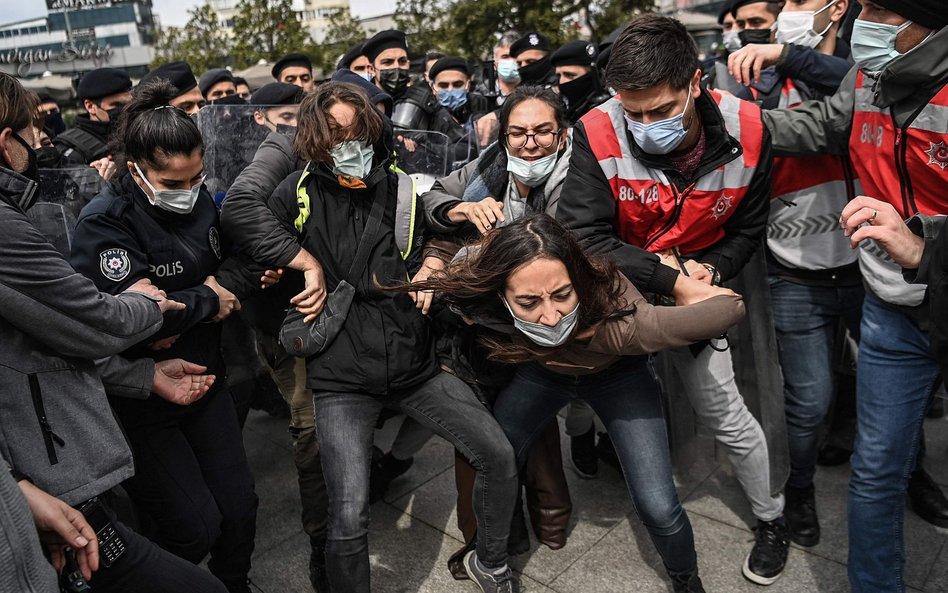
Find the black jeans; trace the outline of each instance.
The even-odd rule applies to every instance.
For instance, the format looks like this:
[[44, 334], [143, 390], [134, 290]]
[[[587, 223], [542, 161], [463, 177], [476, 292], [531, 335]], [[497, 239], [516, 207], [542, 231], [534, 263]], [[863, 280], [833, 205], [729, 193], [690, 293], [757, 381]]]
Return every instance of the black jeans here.
[[[371, 589], [368, 544], [369, 507], [368, 499], [370, 467], [375, 424], [385, 402], [366, 394], [317, 392], [315, 396], [315, 415], [323, 468], [330, 501], [328, 542], [326, 551], [327, 569], [333, 591], [344, 593], [369, 593]], [[486, 566], [495, 567], [506, 563], [507, 538], [518, 487], [517, 472], [512, 449], [500, 426], [466, 384], [452, 375], [442, 372], [391, 402], [405, 414], [453, 444], [478, 472], [474, 487], [474, 509], [478, 526], [477, 555]], [[404, 561], [408, 564], [412, 559], [406, 554]]]
[[112, 524], [126, 543], [126, 551], [109, 569], [100, 563], [100, 569], [94, 573], [88, 584], [97, 593], [226, 593], [227, 590], [219, 580], [205, 570], [160, 548], [155, 544], [114, 519]]
[[138, 426], [129, 432], [136, 468], [135, 476], [124, 484], [132, 500], [156, 525], [155, 542], [168, 551], [195, 564], [210, 553], [209, 570], [228, 586], [242, 585], [247, 579], [254, 545], [256, 514], [258, 503], [232, 398], [224, 386], [205, 395], [209, 400], [191, 415], [149, 426]]

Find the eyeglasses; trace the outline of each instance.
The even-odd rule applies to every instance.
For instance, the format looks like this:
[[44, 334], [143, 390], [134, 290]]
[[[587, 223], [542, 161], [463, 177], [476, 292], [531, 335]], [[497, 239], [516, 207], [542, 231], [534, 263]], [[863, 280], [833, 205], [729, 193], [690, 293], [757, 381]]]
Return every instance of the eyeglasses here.
[[536, 146], [540, 148], [549, 148], [555, 143], [558, 134], [558, 130], [551, 130], [549, 131], [542, 131], [533, 133], [515, 132], [505, 134], [506, 141], [509, 147], [518, 149], [526, 146], [529, 139], [533, 139]]

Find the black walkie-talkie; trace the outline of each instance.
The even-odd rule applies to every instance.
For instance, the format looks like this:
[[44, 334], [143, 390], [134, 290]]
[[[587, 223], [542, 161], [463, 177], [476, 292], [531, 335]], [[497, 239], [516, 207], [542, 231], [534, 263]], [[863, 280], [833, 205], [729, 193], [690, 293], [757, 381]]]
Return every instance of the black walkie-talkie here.
[[67, 545], [63, 550], [65, 561], [65, 566], [60, 576], [59, 583], [61, 593], [84, 593], [92, 590], [86, 581], [82, 574], [75, 556], [75, 550]]
[[98, 540], [100, 561], [106, 568], [110, 567], [126, 552], [126, 544], [120, 535], [115, 529], [110, 518], [96, 497], [87, 502], [79, 509], [95, 532]]

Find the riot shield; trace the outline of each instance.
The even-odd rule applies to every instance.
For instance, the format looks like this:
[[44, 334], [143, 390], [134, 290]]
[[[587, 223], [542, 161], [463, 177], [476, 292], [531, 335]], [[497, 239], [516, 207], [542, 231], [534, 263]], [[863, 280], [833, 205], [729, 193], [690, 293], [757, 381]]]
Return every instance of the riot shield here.
[[445, 134], [437, 132], [417, 130], [398, 130], [396, 134], [396, 164], [398, 168], [411, 176], [415, 181], [417, 190], [419, 194], [429, 189], [436, 179], [446, 176], [452, 170], [454, 145]]
[[[782, 371], [779, 362], [763, 244], [736, 278], [726, 285], [743, 296], [747, 313], [744, 321], [728, 331], [737, 385], [749, 410], [759, 422], [766, 437], [770, 462], [772, 494], [781, 492], [789, 475], [789, 447], [786, 427]], [[656, 359], [670, 421], [670, 437], [675, 463], [680, 471], [701, 460], [706, 460], [714, 449], [708, 435], [700, 429], [674, 367], [660, 354]]]
[[266, 110], [267, 106], [235, 105], [210, 105], [202, 108], [197, 114], [197, 122], [203, 138], [205, 147], [204, 164], [206, 188], [219, 206], [227, 191], [244, 168], [251, 163], [258, 148], [270, 131], [267, 127], [257, 124], [253, 116], [256, 111]]
[[76, 167], [56, 169], [39, 169], [38, 199], [27, 214], [30, 219], [37, 228], [58, 251], [68, 258], [71, 252], [72, 236], [81, 210], [101, 189], [104, 182], [96, 170], [90, 167]]

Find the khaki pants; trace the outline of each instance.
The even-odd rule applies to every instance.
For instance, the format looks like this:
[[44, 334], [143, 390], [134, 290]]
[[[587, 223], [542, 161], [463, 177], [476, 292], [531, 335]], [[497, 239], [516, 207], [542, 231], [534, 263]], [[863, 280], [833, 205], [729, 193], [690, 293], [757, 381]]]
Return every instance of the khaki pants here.
[[325, 542], [328, 516], [328, 498], [319, 453], [319, 446], [316, 433], [312, 390], [306, 389], [306, 378], [305, 359], [292, 356], [284, 350], [277, 337], [267, 336], [257, 331], [257, 349], [259, 357], [268, 369], [290, 409], [291, 416], [289, 429], [294, 447], [294, 461], [298, 471], [298, 479], [302, 509], [301, 518], [304, 531], [309, 535], [313, 542]]

